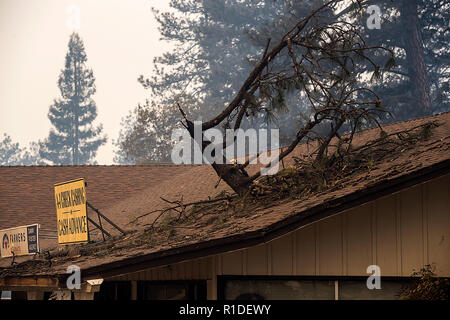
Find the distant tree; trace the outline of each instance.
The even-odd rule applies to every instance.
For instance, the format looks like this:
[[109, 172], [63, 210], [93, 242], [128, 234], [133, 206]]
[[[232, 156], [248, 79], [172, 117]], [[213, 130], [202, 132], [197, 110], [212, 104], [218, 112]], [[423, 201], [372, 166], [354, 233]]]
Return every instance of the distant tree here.
[[[174, 102], [182, 103], [188, 113], [196, 118], [208, 119], [218, 113], [235, 94], [245, 80], [245, 76], [254, 68], [260, 56], [297, 22], [298, 18], [309, 13], [312, 7], [311, 2], [307, 0], [293, 1], [288, 0], [276, 1], [271, 0], [243, 1], [236, 0], [226, 1], [205, 0], [201, 1], [181, 0], [171, 0], [172, 13], [154, 10], [155, 17], [159, 23], [161, 38], [174, 44], [175, 49], [154, 59], [154, 71], [150, 79], [140, 75], [139, 80], [145, 88], [151, 90], [153, 101], [131, 111], [119, 135], [116, 162], [123, 161], [123, 157], [127, 155], [131, 158], [158, 161], [165, 161], [170, 153], [167, 142], [173, 129], [179, 127], [179, 119], [175, 116], [178, 112]], [[243, 120], [242, 127], [281, 127], [281, 144], [286, 143], [295, 135], [296, 129], [304, 118], [306, 105], [298, 94], [286, 97], [292, 108], [276, 108]], [[162, 130], [152, 130], [148, 137], [142, 136], [145, 131], [157, 127]], [[314, 5], [324, 2], [315, 0]]]
[[[154, 72], [150, 78], [140, 77], [141, 83], [158, 97], [162, 97], [163, 101], [171, 105], [180, 93], [188, 91], [196, 98], [207, 102], [210, 109], [216, 108], [220, 109], [225, 101], [229, 100], [242, 82], [246, 73], [250, 70], [253, 56], [260, 50], [264, 50], [264, 43], [262, 48], [254, 46], [247, 41], [246, 32], [256, 28], [264, 21], [274, 19], [280, 12], [281, 6], [279, 1], [223, 1], [205, 0], [201, 1], [181, 0], [171, 0], [172, 12], [161, 12], [154, 9], [154, 15], [159, 24], [159, 29], [162, 39], [175, 44], [175, 49], [161, 56], [154, 59]], [[241, 72], [235, 72], [234, 66]]]
[[20, 147], [19, 143], [14, 143], [9, 135], [4, 134], [3, 138], [0, 142], [0, 166], [23, 165], [39, 165], [44, 163], [39, 159], [38, 150], [38, 144], [34, 142], [30, 144], [30, 149]]
[[[136, 157], [135, 153], [127, 149], [129, 138], [131, 136], [135, 126], [138, 121], [136, 118], [139, 115], [138, 110], [139, 106], [129, 112], [127, 116], [121, 120], [121, 128], [119, 132], [118, 140], [113, 140], [113, 145], [115, 146], [113, 162], [117, 164], [124, 165], [129, 165], [136, 164]], [[134, 148], [138, 148], [139, 150], [143, 147], [137, 145], [141, 142], [141, 140], [137, 140], [134, 145]], [[141, 153], [137, 158], [145, 157]], [[147, 152], [144, 153], [147, 154]]]
[[[450, 56], [447, 49], [450, 38], [450, 32], [447, 23], [450, 17], [450, 2], [443, 0], [403, 0], [399, 1], [383, 0], [364, 0], [360, 8], [362, 15], [353, 17], [350, 21], [355, 22], [360, 21], [360, 31], [365, 38], [368, 45], [380, 45], [389, 48], [395, 52], [396, 57], [395, 61], [396, 67], [392, 68], [383, 75], [383, 82], [373, 87], [383, 99], [383, 103], [393, 116], [395, 121], [406, 120], [436, 113], [450, 110], [450, 82], [449, 60]], [[381, 11], [381, 29], [369, 29], [366, 24], [368, 17], [366, 11], [370, 5], [377, 5]], [[381, 60], [375, 57], [377, 62]]]
[[86, 66], [87, 59], [83, 43], [80, 37], [77, 33], [73, 33], [70, 38], [68, 49], [65, 60], [65, 66], [61, 73], [58, 81], [58, 85], [61, 94], [61, 98], [55, 99], [49, 110], [48, 117], [53, 126], [47, 139], [40, 144], [40, 156], [50, 161], [54, 164], [64, 164], [62, 165], [92, 163], [98, 149], [102, 144], [106, 143], [106, 136], [102, 134], [102, 125], [95, 127], [93, 122], [97, 116], [96, 104], [92, 98], [96, 91], [95, 80], [92, 70]]
[[[172, 131], [176, 128], [181, 128], [178, 110], [174, 108], [162, 109], [154, 102], [147, 101], [143, 104], [140, 104], [129, 113], [126, 118], [122, 119], [118, 140], [114, 143], [116, 147], [115, 153], [114, 162], [118, 164], [131, 164], [147, 162], [169, 162], [172, 148], [174, 143], [171, 139]], [[190, 110], [194, 116], [198, 114], [198, 108], [191, 107]]]
[[4, 139], [0, 141], [0, 163], [2, 166], [9, 165], [18, 165], [21, 161], [21, 148], [19, 147], [19, 143], [13, 143], [11, 138], [8, 134], [4, 134], [3, 138]]
[[401, 9], [402, 21], [405, 27], [404, 34], [404, 46], [406, 53], [406, 61], [408, 65], [408, 71], [412, 95], [420, 106], [424, 109], [425, 113], [429, 113], [431, 110], [431, 102], [429, 92], [429, 86], [427, 82], [426, 75], [424, 54], [423, 50], [424, 46], [421, 29], [419, 24], [418, 9], [418, 0], [403, 0]]
[[445, 112], [450, 110], [450, 53], [448, 49], [448, 44], [450, 40], [450, 30], [448, 27], [448, 21], [450, 21], [450, 3], [445, 0], [421, 0], [418, 6], [418, 21], [421, 28], [424, 46], [425, 68], [427, 81], [430, 95], [432, 109], [432, 113]]
[[[161, 12], [154, 9], [154, 15], [159, 24], [161, 39], [172, 43], [175, 49], [154, 59], [154, 71], [149, 79], [142, 76], [138, 79], [166, 108], [171, 107], [177, 102], [181, 95], [188, 93], [192, 99], [203, 105], [205, 118], [214, 116], [237, 93], [249, 72], [255, 67], [265, 50], [279, 42], [281, 36], [291, 29], [300, 18], [308, 14], [313, 8], [322, 5], [325, 0], [317, 0], [313, 2], [309, 0], [283, 0], [279, 1], [267, 0], [242, 1], [238, 0], [221, 1], [211, 0], [194, 1], [190, 0], [172, 0], [170, 4], [172, 8], [172, 12]], [[253, 124], [242, 123], [245, 126], [257, 126], [264, 125], [264, 116], [260, 119], [253, 119]]]
[[22, 161], [22, 165], [45, 165], [46, 163], [40, 157], [39, 153], [39, 149], [40, 147], [38, 142], [31, 142], [28, 148], [24, 148], [23, 151]]

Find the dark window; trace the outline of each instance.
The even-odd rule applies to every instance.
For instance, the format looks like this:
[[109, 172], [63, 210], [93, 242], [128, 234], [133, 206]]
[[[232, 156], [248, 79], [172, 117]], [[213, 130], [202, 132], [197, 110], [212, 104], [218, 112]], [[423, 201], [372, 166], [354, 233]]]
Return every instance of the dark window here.
[[381, 277], [381, 289], [369, 289], [367, 286], [367, 277], [352, 277], [296, 276], [218, 276], [218, 299], [223, 300], [336, 300], [394, 300], [399, 299], [400, 292], [411, 282], [411, 278], [387, 277]]
[[11, 294], [11, 300], [27, 300], [27, 292], [25, 291], [12, 291]]
[[394, 281], [383, 281], [383, 278], [381, 278], [381, 289], [368, 289], [365, 281], [339, 281], [339, 286], [338, 299], [341, 300], [395, 300], [399, 299], [399, 293], [406, 282]]
[[100, 287], [100, 291], [94, 294], [94, 300], [102, 300], [113, 301], [117, 300], [121, 301], [126, 300], [131, 300], [131, 281], [104, 281]]
[[268, 280], [229, 280], [224, 283], [224, 296], [225, 300], [334, 300], [335, 296], [335, 286], [334, 281], [320, 280]]
[[44, 295], [43, 300], [49, 300], [49, 299], [52, 294], [52, 292], [44, 292]]
[[137, 299], [140, 300], [206, 300], [206, 281], [137, 281]]

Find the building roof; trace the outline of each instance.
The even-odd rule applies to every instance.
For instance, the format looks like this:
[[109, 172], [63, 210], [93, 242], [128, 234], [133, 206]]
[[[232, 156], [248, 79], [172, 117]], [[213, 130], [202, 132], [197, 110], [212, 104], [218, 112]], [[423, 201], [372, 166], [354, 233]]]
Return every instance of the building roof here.
[[[51, 261], [40, 259], [0, 271], [0, 277], [13, 274], [28, 275], [64, 275], [68, 265], [76, 264], [82, 269], [84, 278], [106, 277], [144, 269], [250, 246], [265, 242], [307, 224], [375, 199], [450, 172], [450, 112], [431, 117], [396, 123], [382, 128], [388, 134], [421, 126], [433, 121], [438, 124], [429, 137], [408, 148], [402, 149], [385, 161], [342, 178], [340, 187], [332, 187], [299, 200], [290, 198], [243, 214], [237, 212], [221, 217], [212, 215], [186, 225], [150, 232], [149, 227], [159, 213], [148, 214], [136, 221], [136, 217], [167, 207], [166, 200], [183, 199], [183, 203], [211, 198], [219, 193], [231, 190], [222, 182], [215, 189], [218, 179], [213, 169], [207, 165], [178, 167], [129, 167], [124, 175], [129, 175], [121, 186], [124, 190], [132, 186], [137, 175], [131, 171], [135, 170], [146, 176], [144, 180], [156, 181], [159, 170], [166, 173], [161, 175], [157, 183], [148, 183], [148, 187], [137, 192], [128, 190], [127, 196], [111, 205], [100, 203], [100, 195], [97, 204], [107, 216], [130, 232], [126, 235], [102, 242], [86, 245], [75, 250], [67, 250], [60, 254], [55, 254]], [[361, 146], [380, 137], [379, 129], [361, 131], [355, 136], [354, 145]], [[107, 178], [107, 170], [96, 174], [93, 183], [88, 179], [88, 199], [95, 199], [92, 184], [97, 181], [108, 189], [108, 180], [112, 185], [117, 179]], [[293, 164], [294, 158], [311, 153], [311, 145], [299, 145], [285, 162], [286, 166]], [[26, 171], [38, 181], [46, 168], [38, 167], [16, 168]], [[53, 197], [53, 181], [48, 187], [42, 186], [43, 191]], [[75, 178], [68, 173], [56, 181]], [[93, 171], [101, 171], [103, 167], [86, 167]], [[54, 219], [54, 214], [46, 214], [46, 219]], [[1, 168], [0, 170], [14, 170], [15, 168]], [[72, 167], [60, 167], [62, 171]], [[32, 173], [35, 169], [41, 175]], [[5, 205], [11, 200], [5, 198]], [[29, 179], [30, 187], [33, 179]]]
[[54, 198], [54, 184], [80, 178], [84, 178], [87, 183], [87, 199], [95, 206], [102, 209], [111, 206], [140, 192], [152, 185], [158, 185], [169, 177], [176, 176], [184, 171], [185, 166], [167, 165], [114, 166], [0, 166], [0, 230], [21, 225], [39, 223], [43, 229], [56, 231], [56, 212]]

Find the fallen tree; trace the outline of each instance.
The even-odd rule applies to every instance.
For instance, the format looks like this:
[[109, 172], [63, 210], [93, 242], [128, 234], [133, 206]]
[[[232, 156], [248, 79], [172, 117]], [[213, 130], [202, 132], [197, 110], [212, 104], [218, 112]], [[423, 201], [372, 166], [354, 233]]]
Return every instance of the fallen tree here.
[[[216, 117], [201, 124], [202, 137], [201, 147], [202, 153], [212, 142], [204, 136], [206, 130], [219, 127], [232, 129], [234, 141], [244, 118], [274, 112], [279, 104], [284, 104], [286, 95], [295, 90], [301, 91], [301, 97], [307, 101], [312, 112], [289, 145], [281, 151], [276, 160], [265, 167], [273, 166], [291, 153], [300, 142], [315, 138], [319, 140], [319, 146], [315, 154], [315, 161], [319, 162], [326, 156], [328, 147], [333, 138], [341, 139], [340, 131], [346, 127], [350, 133], [349, 138], [342, 142], [350, 149], [354, 132], [366, 125], [373, 123], [379, 126], [378, 117], [385, 111], [377, 94], [367, 86], [368, 76], [362, 73], [369, 67], [373, 70], [372, 79], [380, 79], [383, 69], [379, 64], [380, 58], [387, 58], [386, 69], [395, 65], [393, 51], [380, 46], [367, 46], [356, 25], [343, 21], [330, 21], [329, 12], [340, 0], [332, 0], [321, 6], [302, 19], [288, 32], [283, 36], [278, 44], [271, 46], [269, 38], [266, 49], [259, 62], [251, 72], [234, 98]], [[248, 193], [255, 180], [261, 177], [261, 171], [251, 175], [245, 170], [249, 162], [241, 163], [232, 163], [223, 156], [224, 161], [211, 163], [218, 176], [224, 181], [240, 196]], [[178, 104], [184, 120], [183, 124], [193, 139], [195, 136], [194, 123]], [[318, 135], [316, 131], [320, 127], [328, 127], [326, 135]], [[361, 77], [367, 78], [361, 82]]]

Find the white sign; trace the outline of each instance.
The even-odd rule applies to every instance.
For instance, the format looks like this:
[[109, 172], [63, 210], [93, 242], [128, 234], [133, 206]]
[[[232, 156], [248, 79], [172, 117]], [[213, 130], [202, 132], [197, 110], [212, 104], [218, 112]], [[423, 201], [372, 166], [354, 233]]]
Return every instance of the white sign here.
[[1, 230], [0, 231], [0, 237], [1, 243], [0, 250], [2, 258], [7, 257], [25, 255], [34, 254], [39, 251], [38, 232], [39, 227], [38, 223], [33, 225], [23, 226]]

